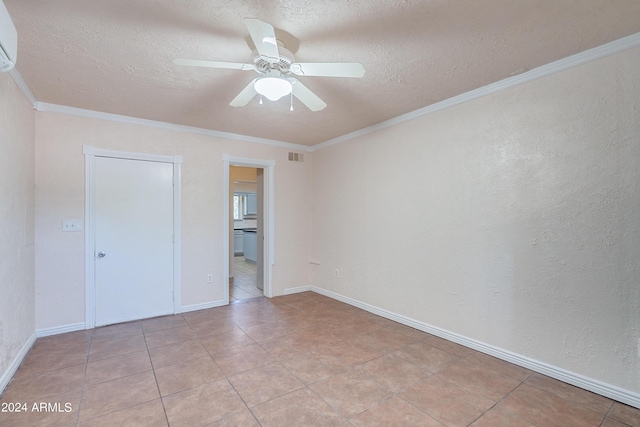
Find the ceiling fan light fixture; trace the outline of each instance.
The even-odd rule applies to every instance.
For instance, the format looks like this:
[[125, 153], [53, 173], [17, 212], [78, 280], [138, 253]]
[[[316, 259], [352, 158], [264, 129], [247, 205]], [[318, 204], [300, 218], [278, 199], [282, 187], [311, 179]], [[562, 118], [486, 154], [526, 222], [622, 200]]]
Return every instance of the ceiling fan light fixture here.
[[276, 101], [283, 97], [292, 93], [292, 86], [290, 82], [284, 78], [278, 77], [268, 76], [257, 79], [254, 85], [256, 92], [261, 95], [272, 101]]

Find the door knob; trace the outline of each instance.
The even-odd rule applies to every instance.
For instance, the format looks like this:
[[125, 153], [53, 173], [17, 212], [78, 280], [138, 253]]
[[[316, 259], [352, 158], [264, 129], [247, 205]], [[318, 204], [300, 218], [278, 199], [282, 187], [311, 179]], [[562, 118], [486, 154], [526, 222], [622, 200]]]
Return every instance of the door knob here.
[[97, 256], [98, 258], [102, 258], [106, 256], [106, 253], [104, 252], [99, 252]]

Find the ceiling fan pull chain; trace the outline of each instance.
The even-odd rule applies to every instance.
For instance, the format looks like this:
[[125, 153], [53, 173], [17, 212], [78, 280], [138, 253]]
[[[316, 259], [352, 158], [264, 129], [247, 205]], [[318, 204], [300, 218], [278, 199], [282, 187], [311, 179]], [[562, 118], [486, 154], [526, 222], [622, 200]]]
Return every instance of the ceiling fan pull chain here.
[[260, 105], [264, 104], [263, 103], [263, 99], [262, 95], [260, 95], [259, 102]]
[[294, 110], [293, 105], [293, 95], [291, 91], [290, 96], [290, 111], [293, 111]]

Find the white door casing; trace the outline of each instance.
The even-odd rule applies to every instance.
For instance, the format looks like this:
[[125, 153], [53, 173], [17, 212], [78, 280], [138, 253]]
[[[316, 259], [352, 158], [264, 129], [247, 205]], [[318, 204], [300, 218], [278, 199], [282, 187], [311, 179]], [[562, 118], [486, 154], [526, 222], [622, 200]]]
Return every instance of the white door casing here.
[[[85, 157], [86, 198], [85, 203], [85, 252], [86, 328], [147, 317], [180, 312], [181, 303], [180, 292], [180, 168], [182, 160], [180, 156], [163, 156], [95, 149], [86, 145], [83, 150]], [[99, 252], [105, 252], [101, 258]]]
[[238, 157], [223, 154], [223, 198], [222, 202], [223, 210], [223, 257], [222, 261], [224, 290], [223, 295], [225, 305], [229, 303], [229, 286], [228, 288], [230, 257], [230, 189], [229, 174], [231, 165], [263, 169], [264, 173], [263, 192], [262, 221], [264, 229], [264, 238], [262, 243], [264, 284], [263, 295], [272, 298], [272, 267], [275, 263], [274, 250], [274, 197], [275, 189], [274, 185], [275, 165], [275, 160], [269, 160]]
[[256, 258], [259, 265], [256, 272], [256, 276], [257, 288], [265, 292], [264, 287], [265, 275], [264, 248], [264, 244], [260, 244], [265, 241], [264, 235], [265, 237], [264, 208], [264, 196], [265, 192], [264, 190], [265, 178], [264, 180], [265, 173], [264, 169], [260, 168], [256, 169], [257, 191], [257, 206], [256, 211], [261, 213], [258, 215], [256, 236], [258, 244], [256, 247]]

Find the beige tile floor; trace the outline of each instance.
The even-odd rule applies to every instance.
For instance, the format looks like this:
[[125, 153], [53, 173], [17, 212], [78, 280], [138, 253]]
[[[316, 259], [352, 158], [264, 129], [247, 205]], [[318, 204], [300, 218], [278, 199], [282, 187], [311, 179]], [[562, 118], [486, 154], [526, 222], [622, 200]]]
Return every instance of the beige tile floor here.
[[630, 407], [313, 293], [308, 292], [270, 299], [254, 298], [217, 308], [109, 326], [38, 339], [0, 400], [1, 409], [10, 404], [26, 403], [26, 412], [0, 412], [0, 426], [260, 426], [600, 426], [609, 427], [640, 426], [640, 410]]
[[262, 290], [258, 289], [256, 285], [257, 277], [256, 264], [249, 262], [242, 256], [235, 256], [233, 260], [233, 269], [234, 277], [230, 281], [230, 287], [229, 292], [230, 298], [230, 302], [234, 302], [263, 296]]

